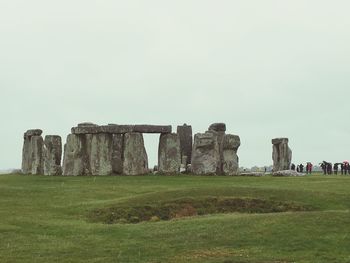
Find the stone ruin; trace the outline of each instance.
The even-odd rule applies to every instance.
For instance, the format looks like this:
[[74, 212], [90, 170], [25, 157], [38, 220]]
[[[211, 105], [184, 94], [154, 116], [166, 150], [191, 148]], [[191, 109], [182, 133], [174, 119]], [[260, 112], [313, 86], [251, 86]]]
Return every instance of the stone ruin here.
[[288, 138], [274, 138], [276, 139], [272, 139], [273, 149], [272, 157], [273, 161], [273, 171], [276, 172], [280, 171], [289, 170], [290, 168], [292, 157], [292, 152], [288, 145]]
[[146, 125], [120, 125], [112, 124], [100, 126], [92, 123], [82, 123], [71, 129], [64, 146], [63, 162], [61, 167], [62, 143], [60, 136], [54, 135], [48, 135], [42, 138], [42, 129], [28, 130], [24, 135], [24, 140], [22, 158], [22, 170], [23, 174], [69, 175], [77, 176], [84, 175], [141, 175], [149, 173], [147, 153], [144, 144], [143, 133], [160, 133], [158, 153], [158, 174], [179, 174], [182, 166], [186, 168], [188, 172], [199, 175], [211, 174], [216, 175], [236, 175], [238, 171], [238, 160], [237, 151], [240, 145], [240, 139], [238, 135], [226, 134], [226, 125], [222, 123], [212, 124], [206, 133], [199, 133], [194, 136], [194, 144], [192, 138], [192, 127], [186, 124], [177, 127], [177, 133], [172, 133], [172, 126]]
[[226, 134], [226, 125], [223, 123], [216, 123], [211, 125], [206, 133], [197, 133], [194, 137], [193, 151], [192, 156], [191, 166], [193, 174], [213, 174], [234, 175], [238, 175], [239, 163], [239, 159], [237, 155], [237, 151], [240, 145], [240, 137], [236, 135]]

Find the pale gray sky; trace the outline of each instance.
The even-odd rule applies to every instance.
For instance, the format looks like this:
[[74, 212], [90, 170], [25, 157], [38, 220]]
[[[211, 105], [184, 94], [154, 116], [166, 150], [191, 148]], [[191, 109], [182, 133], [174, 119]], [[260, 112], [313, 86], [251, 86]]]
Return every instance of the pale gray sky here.
[[[60, 134], [64, 140], [71, 127], [79, 122], [90, 121], [100, 124], [114, 123], [125, 124], [173, 124], [173, 129], [185, 122], [192, 125], [194, 132], [204, 132], [212, 122], [226, 122], [228, 132], [240, 135], [242, 144], [239, 150], [240, 165], [246, 166], [271, 164], [271, 137], [289, 137], [294, 162], [339, 161], [350, 158], [350, 28], [350, 1], [294, 0], [223, 0], [219, 1], [193, 0], [146, 0], [140, 1], [92, 0], [21, 0], [0, 0], [0, 77], [1, 99], [0, 110], [1, 130], [0, 169], [21, 167], [22, 133], [29, 128], [42, 128], [46, 134]], [[158, 136], [145, 136], [150, 164], [156, 164]]]

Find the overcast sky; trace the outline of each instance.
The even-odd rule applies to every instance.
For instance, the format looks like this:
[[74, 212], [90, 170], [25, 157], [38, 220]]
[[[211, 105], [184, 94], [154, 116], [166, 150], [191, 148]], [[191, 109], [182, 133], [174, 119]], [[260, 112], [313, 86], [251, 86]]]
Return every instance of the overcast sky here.
[[[272, 149], [271, 138], [288, 136], [295, 163], [310, 161], [315, 163], [325, 160], [333, 162], [350, 158], [350, 2], [337, 0], [330, 1], [314, 0], [211, 0], [146, 0], [140, 1], [92, 0], [21, 0], [0, 0], [0, 86], [1, 92], [0, 117], [0, 169], [20, 167], [24, 131], [31, 128], [42, 128], [46, 134], [62, 135], [64, 143], [71, 127], [80, 122], [89, 121], [99, 124], [115, 123], [122, 124], [172, 124], [175, 131], [177, 125], [185, 123], [192, 125], [194, 133], [204, 132], [212, 122], [226, 122], [227, 132], [239, 135], [242, 143], [239, 149], [240, 166], [267, 165], [272, 163], [271, 155]], [[157, 161], [158, 135], [146, 135], [145, 139], [151, 167]]]

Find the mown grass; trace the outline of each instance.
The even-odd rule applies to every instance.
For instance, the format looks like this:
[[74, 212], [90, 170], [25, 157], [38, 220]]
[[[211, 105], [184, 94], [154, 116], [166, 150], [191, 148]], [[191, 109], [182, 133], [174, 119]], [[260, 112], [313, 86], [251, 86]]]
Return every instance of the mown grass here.
[[[258, 178], [248, 177], [145, 176], [131, 177], [58, 177], [6, 175], [0, 177], [0, 262], [245, 262], [350, 262], [350, 177], [342, 176], [317, 176], [281, 178], [267, 177]], [[313, 211], [306, 211], [262, 214], [258, 213], [231, 213], [207, 215], [157, 222], [144, 222], [137, 224], [115, 224], [93, 223], [87, 218], [92, 211], [114, 206], [133, 207], [160, 204], [183, 198], [197, 200], [222, 197], [229, 198], [254, 198], [274, 202], [292, 202], [301, 206], [312, 207]]]

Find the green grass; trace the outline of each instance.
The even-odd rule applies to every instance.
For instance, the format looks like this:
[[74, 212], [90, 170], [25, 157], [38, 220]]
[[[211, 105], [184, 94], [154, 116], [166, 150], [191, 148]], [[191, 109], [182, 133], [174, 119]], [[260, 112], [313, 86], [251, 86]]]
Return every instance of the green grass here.
[[[281, 178], [269, 177], [256, 178], [250, 177], [143, 176], [133, 177], [62, 177], [3, 175], [0, 178], [0, 262], [204, 262], [350, 262], [350, 176], [318, 176]], [[186, 198], [202, 200], [206, 198], [224, 198], [255, 198], [273, 202], [290, 202], [307, 207], [312, 207], [312, 211], [289, 212], [260, 214], [252, 213], [233, 213], [217, 214], [155, 222], [143, 222], [136, 224], [114, 224], [92, 223], [88, 218], [91, 211], [115, 206], [132, 207], [154, 205], [179, 199]]]

